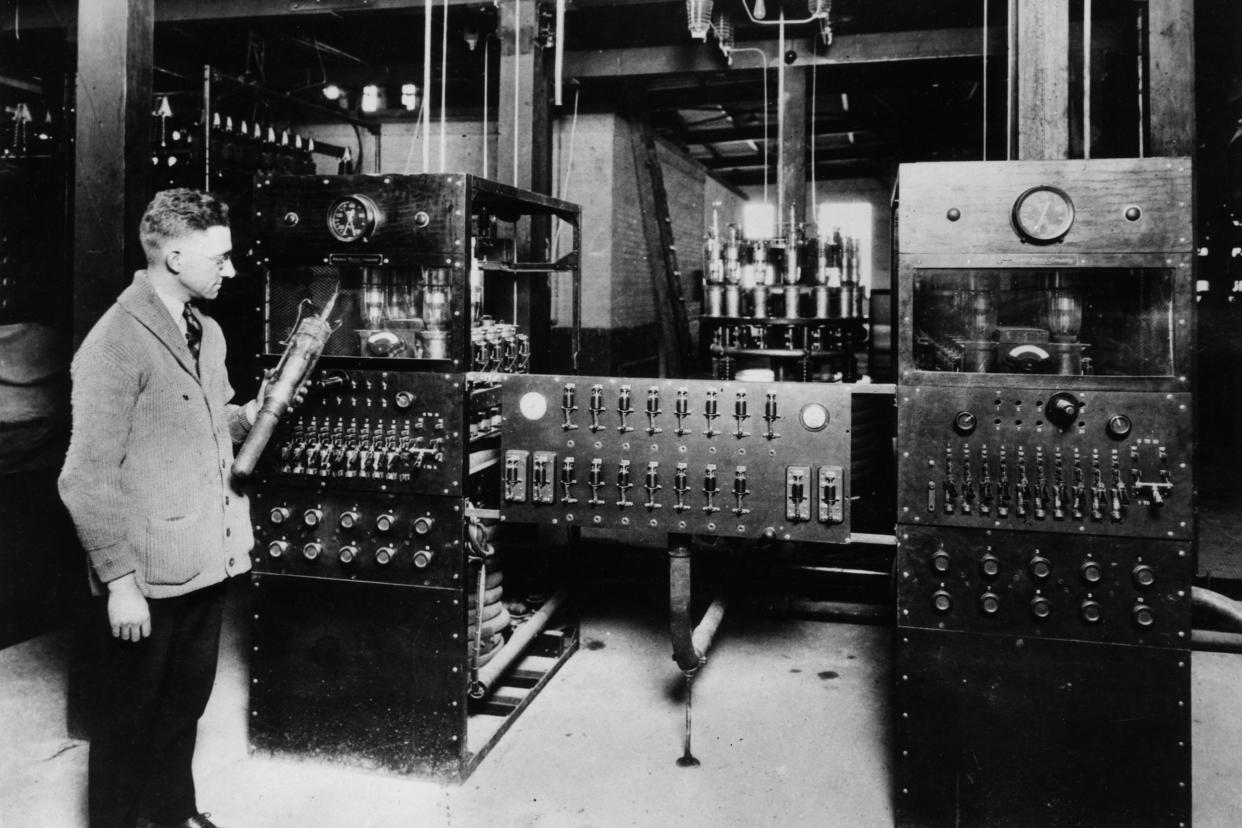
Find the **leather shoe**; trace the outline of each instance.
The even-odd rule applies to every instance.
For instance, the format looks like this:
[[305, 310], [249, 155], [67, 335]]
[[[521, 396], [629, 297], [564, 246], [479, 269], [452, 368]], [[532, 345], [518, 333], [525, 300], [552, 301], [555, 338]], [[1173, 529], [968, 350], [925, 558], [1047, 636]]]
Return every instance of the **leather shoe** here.
[[159, 823], [140, 817], [135, 828], [220, 828], [210, 820], [210, 813], [201, 813], [173, 823]]

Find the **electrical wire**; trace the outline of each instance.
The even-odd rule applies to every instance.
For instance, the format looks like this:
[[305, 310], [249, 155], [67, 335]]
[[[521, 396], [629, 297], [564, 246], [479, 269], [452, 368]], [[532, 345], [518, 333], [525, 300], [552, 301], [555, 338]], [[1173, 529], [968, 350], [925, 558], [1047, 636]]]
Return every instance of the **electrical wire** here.
[[770, 60], [763, 50], [755, 47], [737, 47], [732, 50], [733, 54], [744, 52], [758, 53], [762, 60], [763, 112], [763, 124], [764, 130], [763, 149], [764, 185], [763, 183], [764, 202], [768, 204], [768, 115], [767, 76]]
[[1092, 76], [1091, 55], [1092, 27], [1092, 0], [1084, 0], [1083, 23], [1083, 144], [1084, 159], [1091, 159], [1091, 80]]
[[520, 46], [522, 25], [521, 20], [521, 0], [514, 0], [514, 48], [513, 58], [514, 62], [513, 75], [514, 82], [513, 109], [512, 185], [518, 187], [520, 116], [520, 101], [521, 53]]
[[448, 32], [448, 8], [449, 0], [443, 0], [442, 50], [441, 61], [440, 103], [439, 156], [439, 172], [445, 172], [446, 135], [445, 119], [446, 105]]
[[[559, 197], [562, 201], [567, 199], [569, 191], [569, 184], [572, 173], [575, 150], [576, 127], [577, 125], [581, 87], [579, 85], [575, 90], [574, 102], [565, 172], [561, 179], [559, 190]], [[558, 219], [553, 241], [553, 247], [554, 259], [559, 259], [559, 239], [564, 223]]]
[[422, 157], [422, 173], [430, 172], [430, 143], [427, 139], [428, 133], [428, 102], [430, 98], [431, 84], [432, 17], [434, 9], [434, 0], [425, 0], [424, 15], [424, 79], [420, 117], [424, 139]]
[[490, 58], [490, 42], [491, 34], [484, 35], [484, 61], [483, 84], [482, 127], [483, 178], [489, 178], [489, 154], [488, 149], [489, 145], [488, 122], [489, 82]]
[[987, 161], [988, 94], [988, 74], [987, 70], [988, 60], [988, 8], [989, 0], [982, 0], [983, 11], [982, 36], [982, 160]]

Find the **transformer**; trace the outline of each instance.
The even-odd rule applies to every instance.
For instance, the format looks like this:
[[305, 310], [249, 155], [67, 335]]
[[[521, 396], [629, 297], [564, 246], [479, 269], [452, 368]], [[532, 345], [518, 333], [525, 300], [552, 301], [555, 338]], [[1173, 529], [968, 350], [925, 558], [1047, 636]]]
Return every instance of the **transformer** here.
[[900, 168], [899, 257], [897, 630], [895, 648], [896, 811], [899, 825], [1187, 825], [1190, 821], [1190, 591], [1194, 570], [1192, 170], [1187, 158], [916, 164]]
[[[560, 559], [525, 552], [496, 536], [502, 377], [536, 369], [574, 371], [579, 335], [579, 209], [576, 205], [464, 174], [402, 176], [265, 176], [255, 183], [255, 247], [265, 280], [263, 366], [275, 365], [303, 316], [322, 312], [334, 326], [309, 377], [307, 401], [281, 419], [255, 469], [250, 741], [254, 750], [312, 756], [371, 769], [462, 780], [577, 647], [577, 627], [563, 597]], [[571, 251], [553, 262], [541, 248], [531, 253], [517, 224], [529, 222], [545, 233], [555, 220], [568, 226]], [[548, 303], [555, 290], [564, 316], [554, 321]], [[523, 579], [528, 589], [510, 601]]]

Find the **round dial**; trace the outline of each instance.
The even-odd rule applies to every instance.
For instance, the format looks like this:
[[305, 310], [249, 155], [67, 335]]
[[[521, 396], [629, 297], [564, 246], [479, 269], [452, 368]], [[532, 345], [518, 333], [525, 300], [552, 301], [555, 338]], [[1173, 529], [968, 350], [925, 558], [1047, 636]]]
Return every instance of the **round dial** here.
[[367, 238], [374, 231], [377, 220], [377, 210], [373, 202], [364, 196], [352, 195], [337, 199], [329, 209], [327, 221], [329, 231], [333, 237], [339, 241], [348, 243]]
[[1050, 186], [1037, 186], [1023, 193], [1013, 205], [1012, 219], [1015, 229], [1024, 240], [1036, 244], [1047, 244], [1059, 241], [1064, 238], [1073, 225], [1075, 214], [1072, 202], [1065, 192]]

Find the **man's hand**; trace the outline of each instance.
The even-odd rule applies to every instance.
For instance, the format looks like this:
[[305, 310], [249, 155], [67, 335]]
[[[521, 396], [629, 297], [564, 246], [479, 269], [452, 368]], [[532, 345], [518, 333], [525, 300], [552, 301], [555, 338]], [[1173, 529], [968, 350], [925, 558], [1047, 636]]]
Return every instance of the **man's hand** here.
[[[246, 416], [251, 425], [253, 425], [261, 408], [267, 399], [269, 386], [277, 377], [277, 369], [273, 368], [265, 371], [255, 398], [245, 405]], [[286, 412], [291, 411], [296, 407], [304, 402], [307, 395], [309, 378], [303, 382], [296, 391], [293, 398], [286, 407]]]
[[109, 594], [107, 607], [112, 636], [127, 641], [137, 642], [149, 636], [151, 631], [150, 614], [146, 599], [139, 588], [134, 574], [130, 573], [120, 578], [108, 583]]

